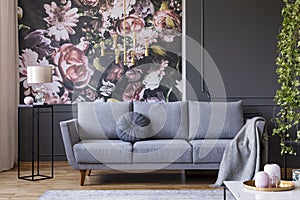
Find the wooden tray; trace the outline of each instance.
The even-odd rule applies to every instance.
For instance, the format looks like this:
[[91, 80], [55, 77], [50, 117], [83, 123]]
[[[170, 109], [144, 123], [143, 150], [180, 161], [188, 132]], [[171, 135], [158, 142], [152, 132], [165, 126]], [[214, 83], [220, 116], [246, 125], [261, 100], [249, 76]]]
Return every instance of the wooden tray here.
[[281, 181], [279, 187], [280, 188], [259, 188], [255, 187], [255, 181], [253, 180], [249, 180], [251, 181], [247, 181], [243, 182], [243, 184], [246, 189], [260, 191], [265, 191], [272, 192], [281, 191], [285, 191], [294, 189], [295, 186], [293, 182], [289, 181]]

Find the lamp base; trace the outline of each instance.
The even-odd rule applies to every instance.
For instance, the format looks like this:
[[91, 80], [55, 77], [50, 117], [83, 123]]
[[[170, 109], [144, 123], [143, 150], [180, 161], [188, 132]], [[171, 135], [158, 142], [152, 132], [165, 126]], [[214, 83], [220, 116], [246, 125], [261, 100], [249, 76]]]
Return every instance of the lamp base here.
[[45, 96], [43, 92], [44, 87], [43, 86], [42, 84], [37, 90], [37, 95], [36, 93], [35, 99], [37, 104], [42, 105], [45, 103]]

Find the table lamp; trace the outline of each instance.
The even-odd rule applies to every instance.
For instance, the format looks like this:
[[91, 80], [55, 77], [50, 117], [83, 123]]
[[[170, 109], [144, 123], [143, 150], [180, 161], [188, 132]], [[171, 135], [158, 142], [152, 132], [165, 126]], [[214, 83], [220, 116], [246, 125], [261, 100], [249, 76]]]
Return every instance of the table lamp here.
[[44, 90], [44, 86], [43, 83], [51, 83], [52, 81], [52, 66], [27, 66], [27, 80], [28, 84], [38, 84], [37, 93], [35, 97], [36, 103], [39, 104], [44, 104], [45, 100]]

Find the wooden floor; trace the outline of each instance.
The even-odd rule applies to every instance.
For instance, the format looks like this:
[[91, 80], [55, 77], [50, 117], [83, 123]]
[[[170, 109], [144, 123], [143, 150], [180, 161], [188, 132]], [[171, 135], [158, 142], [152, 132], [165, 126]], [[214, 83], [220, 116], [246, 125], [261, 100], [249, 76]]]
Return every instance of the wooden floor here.
[[[37, 181], [35, 182], [23, 180], [17, 178], [17, 167], [12, 170], [0, 173], [0, 200], [14, 199], [25, 200], [38, 199], [46, 190], [104, 190], [127, 189], [212, 189], [208, 186], [216, 181], [217, 171], [186, 171], [186, 179], [183, 178], [181, 171], [161, 171], [141, 174], [139, 173], [133, 173], [131, 174], [113, 171], [92, 171], [92, 175], [86, 178], [84, 186], [80, 186], [79, 179], [80, 178], [79, 171], [71, 169], [67, 162], [55, 162], [54, 173], [54, 178], [52, 179]], [[31, 174], [30, 167], [26, 164], [22, 163], [22, 174]], [[47, 170], [43, 173], [49, 172], [49, 163], [45, 163], [40, 168]]]

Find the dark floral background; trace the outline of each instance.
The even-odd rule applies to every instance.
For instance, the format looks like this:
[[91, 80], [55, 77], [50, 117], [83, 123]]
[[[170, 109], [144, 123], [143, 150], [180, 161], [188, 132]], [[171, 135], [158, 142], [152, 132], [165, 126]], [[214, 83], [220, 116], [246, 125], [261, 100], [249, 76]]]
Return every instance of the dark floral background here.
[[[21, 90], [20, 103], [27, 96], [35, 97], [38, 84], [27, 84], [27, 66], [33, 65], [44, 66], [53, 65], [53, 83], [44, 83], [47, 104], [63, 104], [76, 103], [82, 101], [127, 101], [131, 100], [142, 101], [176, 101], [182, 99], [181, 55], [182, 45], [182, 1], [170, 0], [165, 1], [159, 0], [126, 0], [126, 11], [124, 15], [124, 0], [19, 0], [18, 4], [19, 34], [19, 66]], [[123, 60], [124, 40], [126, 41], [126, 64]], [[116, 62], [116, 47], [120, 52], [120, 63]], [[145, 43], [149, 44], [149, 56], [145, 55]], [[132, 46], [136, 37], [136, 47]], [[117, 38], [115, 47], [113, 37]], [[105, 52], [101, 56], [101, 47]], [[134, 51], [134, 56], [130, 53]], [[130, 62], [134, 58], [134, 63]]]

